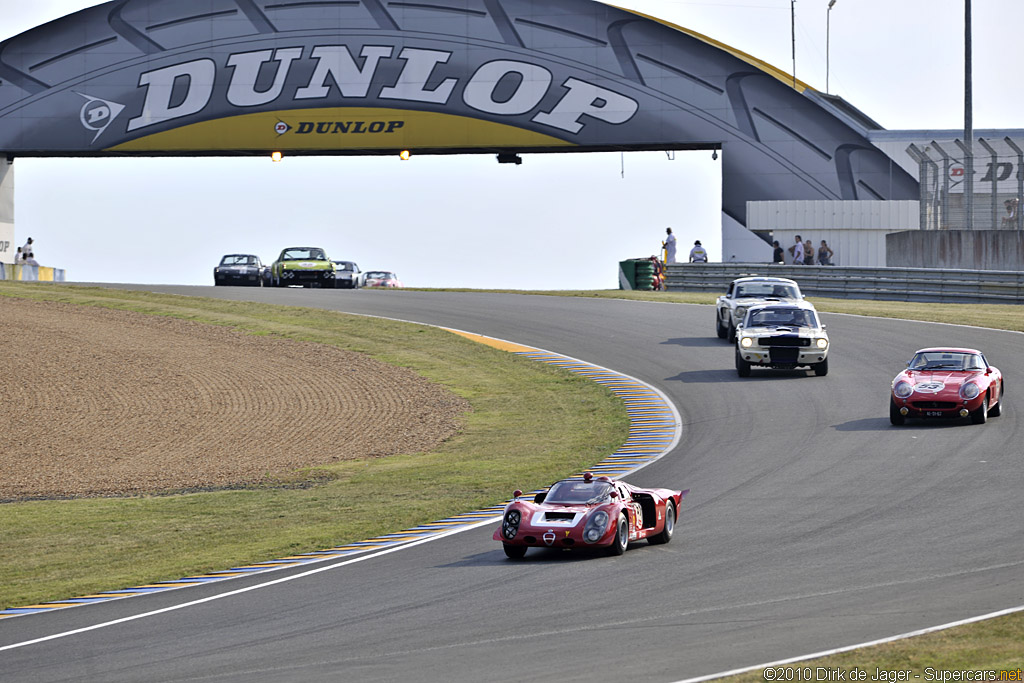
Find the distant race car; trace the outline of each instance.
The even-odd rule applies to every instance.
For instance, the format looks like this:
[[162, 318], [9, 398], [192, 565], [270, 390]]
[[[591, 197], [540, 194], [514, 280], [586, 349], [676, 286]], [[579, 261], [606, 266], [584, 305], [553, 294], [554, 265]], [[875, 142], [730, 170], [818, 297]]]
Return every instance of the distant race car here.
[[582, 477], [558, 481], [531, 501], [521, 499], [522, 491], [516, 491], [512, 502], [505, 507], [501, 526], [494, 532], [493, 539], [502, 543], [506, 556], [516, 559], [522, 558], [529, 548], [590, 549], [606, 549], [611, 555], [621, 555], [626, 551], [628, 543], [643, 539], [652, 544], [667, 544], [672, 538], [681, 502], [689, 490], [642, 489], [620, 481], [585, 473]]
[[368, 287], [401, 288], [403, 285], [394, 272], [386, 271], [366, 271], [363, 275], [363, 286]]
[[271, 266], [271, 278], [273, 286], [280, 287], [291, 285], [300, 285], [306, 287], [316, 287], [335, 288], [335, 265], [327, 256], [323, 249], [315, 247], [291, 247], [283, 250], [278, 258]]
[[258, 256], [250, 254], [228, 254], [223, 257], [213, 273], [215, 286], [232, 285], [263, 286], [266, 269]]
[[809, 302], [800, 301], [792, 303], [764, 304], [750, 307], [736, 332], [735, 366], [740, 377], [750, 377], [752, 367], [765, 367], [777, 369], [794, 369], [798, 367], [810, 367], [818, 377], [827, 375], [830, 339], [815, 309]]
[[1001, 372], [989, 363], [981, 352], [974, 349], [950, 347], [934, 347], [918, 350], [907, 366], [892, 382], [890, 400], [890, 420], [893, 425], [903, 425], [907, 418], [970, 418], [974, 424], [985, 423], [989, 416], [999, 416], [1002, 408], [1004, 382]]
[[337, 261], [333, 261], [335, 268], [335, 286], [339, 288], [347, 288], [354, 289], [362, 286], [361, 272], [358, 265], [354, 262], [348, 261]]
[[731, 343], [736, 342], [736, 328], [743, 320], [747, 311], [751, 306], [764, 303], [793, 303], [803, 301], [803, 296], [797, 283], [791, 279], [772, 277], [753, 276], [735, 279], [729, 286], [726, 293], [716, 299], [716, 334], [721, 339], [726, 339]]

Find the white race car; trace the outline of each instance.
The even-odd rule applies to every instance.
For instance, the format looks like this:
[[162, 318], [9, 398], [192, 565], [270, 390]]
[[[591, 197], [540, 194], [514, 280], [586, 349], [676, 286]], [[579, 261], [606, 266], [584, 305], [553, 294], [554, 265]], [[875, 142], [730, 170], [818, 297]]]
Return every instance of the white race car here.
[[765, 303], [790, 303], [802, 301], [803, 296], [797, 283], [790, 279], [771, 277], [745, 277], [734, 280], [730, 285], [725, 295], [718, 297], [716, 304], [716, 334], [721, 339], [726, 339], [730, 342], [735, 342], [736, 328], [744, 318], [748, 308], [754, 305]]
[[743, 321], [737, 329], [735, 362], [739, 377], [750, 377], [752, 367], [765, 367], [779, 369], [794, 369], [798, 367], [810, 367], [818, 377], [827, 375], [830, 341], [814, 307], [808, 301], [785, 304], [763, 304], [749, 308]]

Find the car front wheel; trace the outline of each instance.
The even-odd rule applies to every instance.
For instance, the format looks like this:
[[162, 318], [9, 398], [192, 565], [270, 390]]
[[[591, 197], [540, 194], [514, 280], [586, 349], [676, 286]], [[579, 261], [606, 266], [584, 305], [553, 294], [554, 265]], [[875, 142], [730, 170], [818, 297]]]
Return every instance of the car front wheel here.
[[1003, 401], [1003, 387], [1001, 382], [1000, 387], [998, 398], [998, 400], [995, 405], [990, 407], [989, 412], [989, 417], [998, 417], [1001, 413], [1001, 409]]
[[725, 339], [727, 336], [727, 328], [723, 325], [720, 313], [716, 312], [716, 334], [719, 339]]
[[613, 543], [609, 549], [609, 553], [614, 556], [619, 556], [624, 554], [627, 548], [629, 535], [628, 522], [626, 516], [622, 515], [619, 520], [618, 528]]
[[743, 359], [739, 351], [737, 349], [735, 356], [735, 363], [737, 372], [739, 377], [749, 377], [751, 373], [751, 363]]
[[527, 551], [527, 546], [522, 546], [507, 544], [503, 544], [503, 548], [506, 556], [512, 559], [520, 559], [524, 557]]
[[828, 359], [826, 358], [825, 360], [813, 366], [815, 376], [826, 376], [828, 373]]
[[983, 399], [981, 404], [978, 409], [971, 414], [971, 419], [974, 424], [983, 424], [987, 421], [989, 410], [989, 399], [987, 393]]
[[889, 415], [891, 424], [898, 426], [905, 424], [905, 417], [899, 412], [899, 408], [891, 398], [890, 403], [890, 408]]

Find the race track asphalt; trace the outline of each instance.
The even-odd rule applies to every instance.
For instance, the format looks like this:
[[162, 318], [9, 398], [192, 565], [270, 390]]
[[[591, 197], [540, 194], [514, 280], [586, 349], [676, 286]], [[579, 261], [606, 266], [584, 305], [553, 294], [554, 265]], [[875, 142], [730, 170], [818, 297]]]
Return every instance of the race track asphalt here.
[[[506, 294], [132, 286], [136, 289], [333, 309], [453, 327], [558, 352], [634, 376], [664, 391], [682, 414], [683, 436], [673, 453], [626, 479], [638, 485], [689, 488], [673, 541], [667, 546], [638, 545], [619, 558], [531, 551], [522, 562], [509, 561], [491, 538], [493, 525], [296, 578], [306, 568], [52, 613], [0, 620], [0, 647], [124, 619], [128, 620], [0, 652], [0, 681], [287, 681], [417, 681], [457, 683], [547, 681], [675, 681], [878, 639], [1024, 604], [1023, 427], [1016, 408], [1018, 378], [1024, 376], [1020, 334], [993, 330], [824, 314], [833, 343], [828, 377], [802, 371], [758, 372], [746, 380], [736, 377], [731, 346], [715, 337], [712, 307]], [[940, 344], [979, 347], [1006, 375], [1007, 403], [1002, 414], [983, 425], [952, 423], [889, 425], [887, 410], [889, 382], [917, 348]], [[138, 619], [132, 616], [198, 602]]]

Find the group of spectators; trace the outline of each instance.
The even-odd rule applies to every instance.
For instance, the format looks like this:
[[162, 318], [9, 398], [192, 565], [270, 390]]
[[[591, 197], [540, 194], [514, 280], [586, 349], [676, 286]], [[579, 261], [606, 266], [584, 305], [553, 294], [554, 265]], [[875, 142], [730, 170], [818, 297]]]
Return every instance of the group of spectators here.
[[34, 256], [33, 250], [34, 241], [30, 236], [23, 247], [18, 247], [15, 259], [15, 265], [30, 265], [37, 266], [39, 265]]
[[[824, 239], [820, 241], [820, 246], [815, 250], [811, 240], [804, 241], [800, 235], [796, 235], [794, 243], [788, 249], [792, 265], [834, 265], [833, 258], [834, 252]], [[782, 264], [787, 263], [785, 252], [776, 239], [773, 243], [774, 252], [773, 257], [773, 263]]]
[[[666, 239], [662, 243], [662, 248], [665, 255], [665, 264], [676, 264], [676, 238], [670, 227], [666, 229]], [[696, 240], [690, 252], [689, 257], [689, 262], [694, 263], [703, 263], [708, 261], [708, 254], [701, 244], [700, 240]]]
[[[820, 245], [816, 250], [810, 239], [804, 241], [800, 235], [796, 235], [794, 243], [788, 249], [790, 260], [786, 260], [786, 251], [782, 248], [777, 240], [773, 242], [773, 263], [779, 264], [808, 265], [835, 265], [833, 260], [834, 252], [824, 239], [820, 241]], [[676, 264], [676, 238], [672, 233], [672, 228], [666, 228], [667, 238], [662, 243], [666, 264]], [[708, 261], [708, 255], [698, 239], [689, 253], [689, 263], [703, 263]]]

